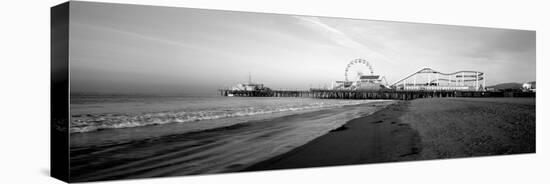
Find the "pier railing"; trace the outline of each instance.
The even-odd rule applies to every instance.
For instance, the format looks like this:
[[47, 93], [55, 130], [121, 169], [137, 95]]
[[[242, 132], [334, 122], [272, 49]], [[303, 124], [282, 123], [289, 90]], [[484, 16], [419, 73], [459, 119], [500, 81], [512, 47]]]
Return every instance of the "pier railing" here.
[[500, 92], [478, 91], [411, 91], [389, 90], [335, 90], [321, 89], [299, 90], [276, 90], [256, 91], [236, 90], [220, 89], [220, 95], [225, 96], [252, 97], [295, 97], [310, 98], [333, 99], [386, 99], [409, 100], [419, 98], [430, 98], [453, 97], [535, 97], [535, 92]]

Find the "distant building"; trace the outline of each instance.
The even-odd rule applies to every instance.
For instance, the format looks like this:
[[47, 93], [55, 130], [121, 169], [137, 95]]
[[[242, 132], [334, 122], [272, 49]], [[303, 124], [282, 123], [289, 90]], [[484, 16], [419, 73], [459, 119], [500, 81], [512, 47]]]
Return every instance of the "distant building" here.
[[361, 77], [360, 75], [360, 79], [356, 84], [356, 89], [363, 90], [376, 90], [383, 89], [384, 87], [383, 83], [382, 85], [382, 80], [379, 75], [362, 75]]
[[358, 81], [333, 81], [331, 89], [338, 90], [377, 90], [385, 88], [383, 84], [383, 78], [382, 78], [378, 75], [361, 75]]
[[237, 86], [232, 87], [232, 90], [247, 91], [255, 91], [264, 89], [264, 85], [262, 84], [246, 83], [242, 83], [240, 84], [235, 85]]
[[332, 84], [331, 90], [332, 89], [337, 90], [350, 89], [350, 88], [353, 84], [355, 82], [349, 81], [334, 81]]
[[527, 91], [536, 92], [536, 83], [534, 80], [533, 82], [529, 82], [523, 83], [522, 88], [523, 91]]
[[231, 90], [240, 91], [262, 91], [271, 90], [263, 85], [265, 84], [256, 83], [253, 83], [252, 80], [251, 76], [249, 73], [249, 78], [248, 83], [240, 83], [232, 87]]

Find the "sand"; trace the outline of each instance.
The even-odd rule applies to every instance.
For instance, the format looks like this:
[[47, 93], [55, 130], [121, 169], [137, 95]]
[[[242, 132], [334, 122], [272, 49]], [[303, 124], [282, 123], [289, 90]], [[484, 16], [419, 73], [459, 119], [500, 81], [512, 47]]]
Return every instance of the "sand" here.
[[450, 158], [527, 153], [535, 153], [535, 98], [428, 98], [409, 101], [401, 101], [375, 113], [369, 116], [351, 120], [343, 126], [304, 145], [286, 153], [256, 164], [242, 171], [246, 171], [299, 168], [387, 162]]
[[425, 99], [412, 101], [409, 107], [409, 112], [400, 118], [401, 122], [406, 122], [410, 124], [412, 128], [418, 131], [422, 140], [422, 148], [419, 159], [431, 159], [464, 157], [527, 153], [535, 153], [535, 98], [452, 98], [450, 99]]

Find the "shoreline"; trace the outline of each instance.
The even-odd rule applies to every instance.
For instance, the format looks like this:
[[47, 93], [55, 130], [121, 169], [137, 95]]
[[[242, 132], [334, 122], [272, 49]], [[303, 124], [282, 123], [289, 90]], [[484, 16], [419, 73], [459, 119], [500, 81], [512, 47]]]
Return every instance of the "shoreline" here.
[[[146, 127], [99, 131], [82, 135], [80, 142], [88, 142], [99, 141], [96, 144], [72, 146], [70, 150], [71, 171], [75, 181], [81, 181], [104, 180], [112, 178], [138, 178], [162, 176], [172, 176], [236, 172], [245, 168], [252, 164], [287, 152], [321, 136], [355, 118], [376, 112], [395, 101], [376, 101], [363, 104], [342, 106], [341, 108], [328, 108], [319, 110], [302, 112], [269, 118], [243, 122], [232, 125], [209, 129], [179, 133], [173, 133], [185, 127], [176, 124], [151, 127]], [[78, 145], [73, 138], [70, 142]], [[149, 134], [140, 134], [144, 131]], [[139, 137], [133, 136], [137, 133]]]
[[335, 166], [376, 163], [453, 158], [531, 153], [535, 153], [535, 98], [428, 98], [396, 102], [370, 115], [348, 121], [343, 126], [333, 130], [305, 144], [290, 151], [252, 165], [238, 172]]
[[[161, 136], [89, 147], [71, 148], [71, 167], [75, 181], [93, 181], [114, 178], [140, 178], [147, 177], [192, 175], [210, 173], [221, 173], [349, 165], [452, 158], [529, 153], [535, 153], [535, 99], [523, 98], [427, 98], [407, 101], [378, 102], [292, 115], [261, 121], [250, 122], [212, 130]], [[127, 153], [123, 158], [117, 153]], [[309, 137], [304, 137], [313, 133], [319, 133]]]
[[399, 117], [404, 114], [408, 107], [408, 101], [399, 101], [369, 115], [350, 120], [340, 127], [333, 130], [305, 144], [290, 151], [252, 165], [238, 172], [282, 169], [303, 168], [329, 166], [333, 166], [354, 164], [377, 163], [407, 160], [415, 160], [418, 156], [418, 152], [422, 149], [420, 146], [420, 139], [417, 132], [412, 129], [408, 124], [401, 123]]

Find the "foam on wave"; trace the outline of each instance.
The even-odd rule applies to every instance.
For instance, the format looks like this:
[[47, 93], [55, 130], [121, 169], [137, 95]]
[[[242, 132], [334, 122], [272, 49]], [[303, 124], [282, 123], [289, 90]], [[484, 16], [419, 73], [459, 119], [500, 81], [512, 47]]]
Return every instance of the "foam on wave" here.
[[133, 114], [112, 114], [108, 113], [98, 114], [83, 114], [73, 115], [71, 119], [71, 124], [70, 133], [78, 133], [96, 131], [106, 129], [126, 128], [146, 126], [157, 125], [169, 123], [182, 123], [227, 118], [252, 116], [282, 112], [309, 110], [311, 110], [338, 107], [348, 105], [355, 105], [367, 103], [369, 101], [335, 101], [331, 102], [320, 102], [308, 104], [294, 105], [288, 105], [269, 107], [249, 107], [227, 108], [213, 108], [204, 110], [196, 111], [156, 112]]

